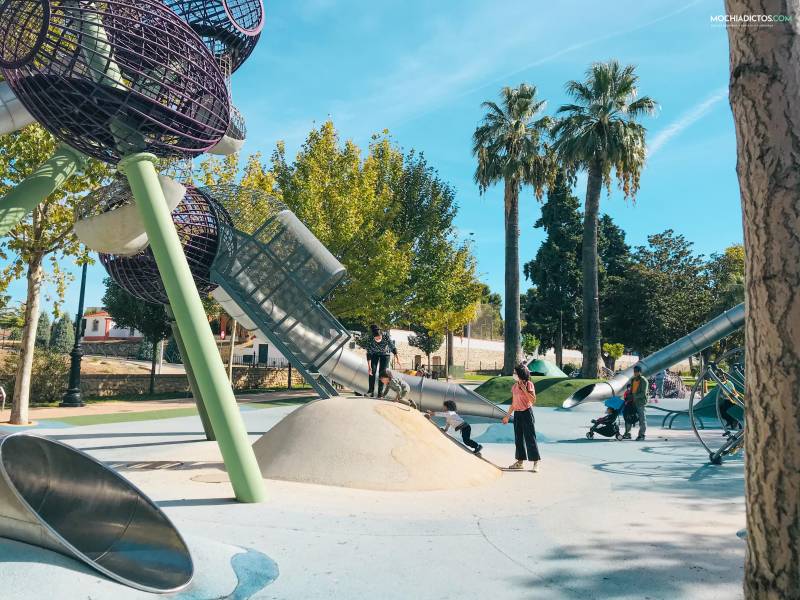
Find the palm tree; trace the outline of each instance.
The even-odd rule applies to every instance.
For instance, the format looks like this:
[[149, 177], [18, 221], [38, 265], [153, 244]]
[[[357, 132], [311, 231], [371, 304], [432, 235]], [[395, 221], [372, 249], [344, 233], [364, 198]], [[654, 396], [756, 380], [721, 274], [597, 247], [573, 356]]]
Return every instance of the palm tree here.
[[637, 86], [638, 78], [633, 65], [623, 67], [615, 59], [605, 63], [596, 63], [590, 66], [583, 82], [571, 81], [566, 84], [566, 92], [574, 98], [575, 103], [561, 106], [557, 112], [563, 115], [552, 129], [554, 151], [561, 163], [575, 170], [586, 169], [588, 176], [584, 213], [582, 256], [583, 286], [583, 377], [594, 378], [599, 377], [600, 337], [597, 236], [600, 194], [603, 186], [609, 187], [613, 168], [626, 198], [634, 198], [639, 186], [639, 180], [646, 156], [645, 137], [646, 129], [636, 121], [639, 116], [655, 113], [656, 101], [648, 97], [637, 98]]
[[504, 87], [500, 94], [501, 103], [485, 102], [481, 105], [487, 112], [473, 134], [473, 152], [478, 162], [474, 177], [483, 195], [490, 185], [504, 181], [505, 233], [505, 306], [504, 337], [505, 341], [503, 374], [510, 375], [514, 367], [522, 359], [520, 326], [519, 259], [519, 195], [522, 185], [528, 184], [534, 187], [537, 198], [541, 198], [542, 192], [549, 175], [549, 156], [544, 139], [553, 122], [547, 117], [536, 118], [546, 104], [536, 98], [537, 91], [534, 86], [522, 83], [516, 88]]

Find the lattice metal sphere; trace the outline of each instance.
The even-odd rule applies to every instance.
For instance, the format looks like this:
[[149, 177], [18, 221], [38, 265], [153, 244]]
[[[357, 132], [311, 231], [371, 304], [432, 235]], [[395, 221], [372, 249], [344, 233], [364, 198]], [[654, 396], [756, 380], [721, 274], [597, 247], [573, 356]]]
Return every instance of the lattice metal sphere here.
[[[230, 218], [225, 210], [207, 194], [192, 186], [187, 186], [187, 192], [183, 199], [173, 212], [172, 217], [196, 285], [200, 294], [208, 294], [217, 286], [210, 281], [210, 269], [217, 254], [220, 243], [220, 230], [230, 225]], [[168, 300], [152, 251], [148, 245], [146, 249], [132, 256], [125, 257], [108, 254], [100, 254], [101, 263], [114, 281], [132, 295], [146, 302], [166, 304]], [[130, 201], [130, 196], [126, 196], [121, 203]]]
[[[87, 155], [114, 163], [127, 154], [145, 151], [161, 156], [192, 156], [200, 154], [217, 143], [225, 133], [229, 123], [230, 103], [224, 75], [199, 37], [159, 0], [105, 0], [99, 3], [80, 0], [42, 0], [43, 9], [34, 9], [34, 0], [5, 0], [0, 9], [0, 53], [9, 65], [17, 63], [16, 68], [4, 67], [3, 73], [16, 95], [38, 121], [58, 138]], [[44, 12], [48, 13], [41, 40], [32, 43], [37, 20]], [[20, 51], [14, 45], [19, 38], [23, 40]], [[24, 19], [18, 10], [33, 16]], [[33, 52], [33, 60], [25, 58]]]
[[16, 2], [4, 1], [0, 7], [0, 67], [7, 68], [19, 68], [31, 61], [44, 40], [50, 17], [50, 8], [48, 0], [22, 0]]
[[264, 24], [264, 9], [262, 0], [164, 0], [164, 3], [189, 24], [192, 29], [200, 36], [224, 69], [232, 73], [248, 58], [257, 43]]

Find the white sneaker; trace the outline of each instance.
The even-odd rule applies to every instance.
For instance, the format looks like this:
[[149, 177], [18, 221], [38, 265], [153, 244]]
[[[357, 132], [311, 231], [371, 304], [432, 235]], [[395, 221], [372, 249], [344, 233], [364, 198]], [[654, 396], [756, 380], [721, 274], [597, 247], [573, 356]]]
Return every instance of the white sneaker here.
[[508, 469], [515, 470], [522, 469], [523, 467], [523, 462], [518, 460], [508, 467]]
[[539, 470], [539, 461], [534, 461], [533, 463], [532, 472], [538, 472]]

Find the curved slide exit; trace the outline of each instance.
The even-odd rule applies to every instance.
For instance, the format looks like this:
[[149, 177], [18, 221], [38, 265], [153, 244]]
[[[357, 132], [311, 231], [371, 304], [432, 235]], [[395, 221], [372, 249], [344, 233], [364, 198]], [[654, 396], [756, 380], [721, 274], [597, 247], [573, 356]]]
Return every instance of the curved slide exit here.
[[601, 401], [621, 393], [633, 376], [633, 368], [638, 365], [642, 370], [642, 374], [646, 376], [670, 367], [710, 346], [744, 327], [745, 310], [743, 304], [739, 304], [718, 316], [692, 332], [639, 361], [634, 365], [616, 374], [609, 380], [585, 386], [575, 392], [563, 402], [562, 408], [572, 408], [586, 402]]

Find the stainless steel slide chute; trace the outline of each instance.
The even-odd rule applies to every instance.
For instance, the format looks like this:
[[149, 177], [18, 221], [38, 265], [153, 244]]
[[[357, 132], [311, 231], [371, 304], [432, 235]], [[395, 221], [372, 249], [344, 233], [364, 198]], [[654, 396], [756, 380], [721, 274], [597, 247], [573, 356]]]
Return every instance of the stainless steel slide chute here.
[[621, 394], [632, 377], [634, 366], [640, 366], [643, 375], [647, 376], [668, 368], [703, 350], [744, 327], [745, 309], [744, 304], [739, 304], [721, 314], [692, 332], [639, 361], [630, 367], [616, 374], [609, 380], [588, 385], [578, 390], [563, 402], [563, 408], [571, 408], [585, 402], [601, 401], [616, 395]]
[[140, 590], [157, 593], [175, 592], [187, 586], [193, 575], [193, 563], [186, 543], [165, 514], [142, 492], [117, 473], [88, 455], [62, 443], [42, 437], [21, 432], [5, 435], [0, 433], [0, 536], [47, 548], [81, 561], [114, 580]]
[[[212, 280], [220, 286], [211, 293], [229, 315], [251, 331], [258, 330], [300, 371], [322, 398], [337, 395], [333, 382], [362, 394], [368, 391], [368, 368], [365, 358], [350, 350], [351, 340], [349, 332], [326, 308], [320, 299], [345, 277], [341, 265], [302, 224], [287, 210], [283, 210], [249, 235], [236, 229], [222, 233], [225, 240], [212, 267]], [[444, 400], [453, 399], [463, 414], [500, 419], [505, 415], [504, 411], [474, 392], [454, 383], [403, 375], [412, 388], [412, 400], [423, 409], [441, 410]]]

